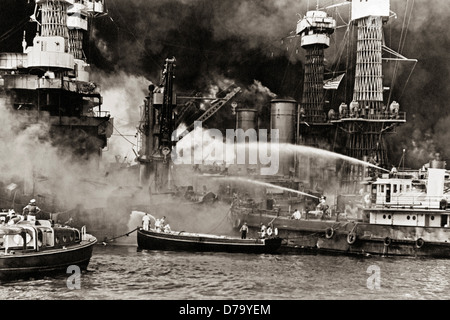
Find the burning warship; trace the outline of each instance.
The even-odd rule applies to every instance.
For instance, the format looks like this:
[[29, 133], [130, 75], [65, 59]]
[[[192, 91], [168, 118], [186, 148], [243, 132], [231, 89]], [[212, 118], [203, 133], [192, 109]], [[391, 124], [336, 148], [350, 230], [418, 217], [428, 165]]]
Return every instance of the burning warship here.
[[[239, 184], [254, 187], [256, 191], [245, 195], [236, 193], [230, 209], [230, 222], [237, 230], [246, 222], [252, 232], [260, 234], [266, 225], [278, 227], [280, 237], [285, 239], [284, 249], [288, 251], [337, 253], [344, 254], [443, 257], [448, 258], [448, 195], [449, 175], [442, 160], [438, 156], [418, 170], [398, 170], [390, 164], [387, 156], [386, 135], [396, 132], [396, 128], [406, 122], [406, 115], [384, 85], [383, 61], [401, 61], [417, 63], [416, 59], [408, 59], [385, 45], [383, 27], [395, 13], [390, 11], [390, 0], [345, 2], [341, 5], [351, 5], [351, 17], [347, 28], [353, 53], [353, 64], [348, 73], [336, 74], [329, 80], [324, 79], [324, 50], [330, 46], [330, 37], [336, 29], [336, 21], [324, 10], [310, 10], [297, 24], [296, 34], [301, 37], [301, 45], [306, 51], [306, 57], [302, 101], [274, 99], [271, 105], [271, 130], [279, 129], [280, 150], [286, 145], [284, 156], [280, 154], [280, 166], [278, 178], [248, 176]], [[344, 77], [353, 81], [351, 100], [329, 105], [326, 96], [327, 89], [337, 89]], [[336, 158], [331, 163], [324, 156]]]
[[[52, 157], [59, 157], [65, 160], [67, 165], [77, 162], [78, 171], [90, 171], [90, 165], [97, 168], [102, 156], [102, 152], [113, 132], [113, 119], [108, 111], [104, 109], [100, 88], [90, 77], [90, 66], [84, 53], [90, 26], [93, 20], [106, 14], [104, 1], [48, 0], [37, 0], [23, 5], [23, 10], [27, 16], [1, 37], [3, 41], [23, 29], [22, 52], [0, 52], [0, 86], [3, 117], [8, 119], [2, 133], [5, 148], [10, 149], [9, 156], [11, 162], [2, 168], [2, 185], [1, 206], [21, 212], [24, 205], [32, 198], [36, 199], [43, 210], [49, 214], [59, 212], [68, 206], [64, 199], [53, 194], [52, 183], [47, 175], [52, 169]], [[66, 179], [63, 172], [58, 172], [60, 182]], [[17, 149], [23, 149], [24, 155]]]
[[[114, 120], [109, 111], [104, 110], [100, 85], [91, 80], [91, 69], [86, 52], [90, 50], [93, 22], [107, 15], [105, 0], [38, 0], [24, 4], [24, 19], [1, 37], [6, 39], [21, 29], [30, 30], [23, 32], [22, 52], [0, 52], [0, 86], [3, 110], [11, 124], [3, 130], [2, 134], [10, 146], [19, 145], [24, 147], [23, 153], [33, 153], [30, 158], [20, 152], [11, 152], [11, 160], [2, 166], [1, 208], [12, 208], [19, 213], [31, 198], [36, 199], [43, 213], [56, 222], [76, 226], [84, 225], [100, 240], [115, 238], [130, 230], [130, 213], [136, 211], [167, 210], [180, 207], [180, 203], [191, 205], [213, 204], [219, 197], [209, 188], [207, 179], [185, 179], [182, 168], [178, 168], [180, 178], [176, 176], [171, 156], [173, 146], [172, 131], [184, 124], [186, 133], [192, 130], [195, 121], [206, 121], [240, 92], [241, 88], [231, 83], [220, 95], [200, 96], [178, 95], [174, 87], [175, 58], [165, 60], [158, 85], [149, 82], [147, 95], [141, 108], [140, 122], [136, 123], [138, 142], [136, 157], [137, 165], [122, 168], [117, 166], [105, 169], [101, 164], [103, 150], [107, 148], [114, 129]], [[200, 109], [196, 101], [206, 101], [207, 108]]]
[[[168, 212], [180, 223], [189, 223], [184, 214], [188, 205], [227, 203], [230, 208], [228, 218], [236, 232], [245, 221], [253, 233], [259, 233], [261, 224], [274, 224], [285, 241], [284, 249], [354, 253], [358, 254], [441, 255], [441, 251], [435, 248], [445, 241], [447, 175], [444, 161], [432, 161], [418, 172], [388, 174], [390, 166], [386, 137], [406, 122], [406, 115], [392, 98], [390, 88], [385, 86], [384, 61], [418, 63], [413, 59], [408, 59], [386, 46], [383, 36], [383, 28], [393, 15], [389, 1], [350, 1], [310, 11], [299, 21], [295, 32], [306, 54], [301, 102], [284, 95], [272, 95], [266, 109], [258, 108], [244, 99], [237, 99], [243, 87], [230, 82], [218, 96], [179, 95], [174, 87], [176, 58], [166, 58], [159, 85], [149, 83], [137, 128], [139, 139], [139, 150], [136, 154], [137, 165], [121, 170], [129, 184], [111, 186], [108, 182], [108, 173], [98, 178], [98, 168], [91, 169], [92, 179], [83, 180], [85, 199], [60, 203], [61, 199], [45, 193], [44, 185], [49, 181], [43, 169], [32, 165], [15, 174], [20, 179], [3, 179], [3, 207], [13, 207], [18, 211], [31, 198], [37, 198], [42, 207], [60, 221], [88, 221], [88, 229], [99, 239], [115, 237], [137, 226], [128, 224], [133, 210], [164, 214]], [[99, 87], [89, 79], [89, 65], [83, 51], [89, 24], [106, 13], [104, 1], [37, 0], [30, 14], [37, 31], [35, 37], [30, 41], [30, 34], [24, 34], [23, 53], [4, 53], [0, 55], [1, 87], [5, 102], [16, 118], [23, 118], [15, 132], [27, 132], [33, 135], [32, 143], [41, 143], [44, 139], [34, 125], [45, 126], [53, 135], [48, 151], [58, 145], [57, 153], [75, 155], [77, 159], [99, 159], [113, 131], [113, 118], [103, 108]], [[276, 141], [265, 140], [270, 144], [277, 145], [280, 152], [278, 173], [263, 175], [261, 169], [268, 169], [267, 162], [247, 162], [254, 155], [252, 143], [248, 143], [244, 163], [203, 162], [180, 165], [174, 163], [173, 155], [190, 149], [182, 146], [183, 139], [196, 132], [195, 122], [208, 124], [208, 119], [218, 113], [232, 98], [231, 109], [235, 117], [235, 131], [257, 138], [259, 146], [263, 140], [263, 129], [278, 133]], [[331, 78], [326, 79], [325, 50], [330, 47], [330, 40], [338, 26], [326, 10], [346, 5], [351, 7], [351, 15], [344, 38], [349, 46], [345, 72], [337, 71], [344, 63], [338, 62]], [[107, 193], [97, 205], [86, 208], [87, 198]], [[301, 219], [290, 219], [296, 208], [301, 212]], [[418, 199], [411, 200], [409, 192], [419, 190]], [[51, 152], [34, 157], [44, 162]], [[198, 101], [208, 101], [207, 106], [199, 108]], [[326, 196], [327, 208], [321, 203]]]

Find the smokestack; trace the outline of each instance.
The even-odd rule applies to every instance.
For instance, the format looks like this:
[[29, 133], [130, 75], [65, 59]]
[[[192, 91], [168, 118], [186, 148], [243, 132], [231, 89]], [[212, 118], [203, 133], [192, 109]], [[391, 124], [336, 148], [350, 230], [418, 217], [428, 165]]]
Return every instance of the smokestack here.
[[[295, 144], [295, 134], [297, 107], [297, 101], [288, 99], [273, 99], [271, 102], [271, 115], [270, 126], [271, 130], [278, 129], [279, 133], [279, 144]], [[294, 155], [289, 155], [281, 153], [280, 156], [280, 167], [278, 173], [279, 174], [286, 176], [290, 175], [291, 167], [293, 171], [295, 167], [294, 159]]]
[[253, 109], [241, 108], [236, 110], [236, 129], [243, 129], [245, 133], [249, 128], [250, 129], [258, 130], [258, 114], [256, 109]]

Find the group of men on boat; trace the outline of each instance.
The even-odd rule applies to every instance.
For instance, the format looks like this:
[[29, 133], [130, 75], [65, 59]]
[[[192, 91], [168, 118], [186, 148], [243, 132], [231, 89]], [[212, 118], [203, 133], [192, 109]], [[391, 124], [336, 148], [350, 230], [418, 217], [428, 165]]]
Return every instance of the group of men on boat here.
[[[278, 228], [274, 227], [272, 222], [270, 222], [267, 226], [261, 222], [260, 227], [260, 232], [258, 232], [260, 238], [263, 239], [267, 238], [276, 237], [278, 236]], [[246, 239], [249, 229], [247, 223], [245, 221], [240, 230], [241, 234], [241, 239]]]
[[[322, 219], [326, 219], [331, 216], [331, 214], [329, 206], [326, 202], [326, 198], [325, 196], [321, 196], [319, 202], [316, 207], [316, 212], [321, 213], [322, 215]], [[302, 213], [297, 209], [296, 208], [290, 217], [290, 219], [299, 220], [302, 218]], [[305, 219], [307, 213], [305, 212], [304, 211]]]
[[[169, 224], [165, 222], [166, 218], [164, 215], [163, 217], [159, 219], [155, 219], [154, 230], [157, 232], [165, 232], [167, 233], [171, 231], [171, 228]], [[153, 228], [151, 228], [151, 215], [147, 213], [145, 213], [142, 219], [142, 225], [144, 230], [148, 231]]]

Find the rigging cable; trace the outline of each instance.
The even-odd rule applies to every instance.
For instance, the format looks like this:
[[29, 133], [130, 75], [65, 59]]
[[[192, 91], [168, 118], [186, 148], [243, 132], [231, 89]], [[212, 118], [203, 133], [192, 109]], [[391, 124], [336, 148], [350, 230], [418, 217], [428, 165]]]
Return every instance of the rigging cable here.
[[[414, 0], [412, 0], [412, 3], [410, 7], [409, 14], [409, 18], [408, 15], [408, 5], [410, 2], [410, 0], [407, 0], [407, 2], [405, 8], [405, 15], [403, 20], [402, 29], [400, 37], [398, 49], [398, 53], [401, 54], [402, 51], [406, 42], [406, 38], [407, 30], [405, 31], [409, 26], [411, 20], [412, 12], [414, 5]], [[398, 59], [395, 63], [394, 69], [393, 76], [391, 80], [391, 87], [388, 100], [388, 105], [390, 104], [393, 92], [394, 84], [396, 80], [399, 68], [399, 63]], [[413, 70], [414, 70], [416, 64], [414, 64], [414, 66], [408, 77], [407, 81], [409, 81], [410, 78]], [[402, 92], [401, 95], [403, 95], [407, 83], [408, 82], [406, 82]]]
[[118, 129], [113, 125], [113, 127], [118, 133], [118, 134], [128, 142], [134, 146], [136, 146], [136, 144], [130, 141], [121, 133], [120, 133]]
[[19, 24], [7, 31], [3, 34], [0, 37], [0, 42], [4, 41], [20, 29], [30, 20], [28, 16], [27, 18], [24, 18]]

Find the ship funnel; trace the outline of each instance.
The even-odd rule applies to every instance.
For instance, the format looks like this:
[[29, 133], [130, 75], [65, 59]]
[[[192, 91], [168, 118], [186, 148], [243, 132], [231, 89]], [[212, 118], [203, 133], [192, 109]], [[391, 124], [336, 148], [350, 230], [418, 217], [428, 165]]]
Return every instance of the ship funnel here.
[[[277, 129], [279, 133], [279, 144], [295, 144], [295, 131], [297, 108], [297, 100], [281, 99], [275, 99], [271, 101], [271, 130]], [[279, 174], [286, 176], [290, 175], [290, 173], [295, 171], [295, 159], [294, 155], [280, 154], [280, 163]]]
[[248, 129], [252, 129], [257, 130], [258, 126], [258, 116], [257, 111], [256, 109], [252, 109], [240, 108], [241, 109], [236, 109], [236, 129], [243, 129], [245, 133]]
[[434, 199], [437, 201], [439, 201], [443, 195], [444, 191], [445, 173], [445, 169], [441, 169], [429, 168], [428, 170], [427, 191], [427, 195], [430, 199]]

